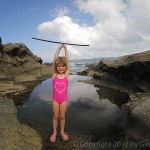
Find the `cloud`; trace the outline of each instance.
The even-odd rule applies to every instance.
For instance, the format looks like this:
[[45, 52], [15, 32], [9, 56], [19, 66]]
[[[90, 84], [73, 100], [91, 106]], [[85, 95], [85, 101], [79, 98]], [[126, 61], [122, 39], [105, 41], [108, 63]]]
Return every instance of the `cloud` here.
[[56, 11], [57, 13], [57, 17], [50, 21], [44, 22], [39, 25], [37, 29], [40, 37], [49, 39], [58, 40], [65, 42], [85, 44], [89, 44], [91, 47], [74, 47], [70, 46], [70, 52], [71, 58], [88, 58], [99, 57], [114, 56], [118, 56], [144, 51], [149, 49], [150, 45], [149, 41], [150, 33], [149, 27], [150, 25], [150, 0], [142, 0], [144, 1], [138, 0], [134, 1], [130, 0], [126, 1], [120, 0], [106, 0], [108, 1], [100, 0], [75, 0], [75, 4], [80, 12], [92, 15], [94, 19], [95, 25], [85, 25], [81, 24], [70, 17], [65, 15], [69, 13], [69, 9], [65, 7]]
[[[80, 25], [73, 21], [70, 17], [66, 16], [61, 16], [63, 17], [56, 18], [52, 21], [45, 22], [39, 25], [37, 29], [39, 33], [39, 35], [38, 36], [43, 38], [56, 40], [57, 41], [59, 40], [63, 42], [74, 43], [85, 44], [92, 43], [92, 41], [96, 40], [97, 36], [98, 36], [96, 31], [93, 27], [89, 27]], [[82, 57], [85, 55], [87, 58], [90, 52], [84, 50], [80, 51], [76, 48], [70, 46], [70, 53], [76, 57], [80, 56]], [[93, 34], [91, 37], [91, 33]], [[93, 55], [92, 53], [91, 55]]]
[[[87, 0], [76, 0], [75, 2], [80, 10], [84, 11], [85, 13], [89, 13], [93, 16], [95, 20], [97, 25], [100, 26], [99, 33], [103, 32], [105, 36], [104, 39], [104, 43], [106, 43], [106, 45], [111, 45], [112, 49], [116, 50], [137, 49], [144, 49], [150, 48], [145, 45], [145, 40], [141, 34], [146, 34], [150, 35], [150, 29], [149, 31], [150, 21], [149, 23], [150, 15], [150, 11], [149, 13], [150, 5], [150, 1], [148, 0], [137, 0], [135, 1], [129, 0], [125, 3], [124, 1], [120, 0], [109, 0], [105, 1], [101, 0], [93, 0], [95, 1]], [[104, 47], [107, 51], [107, 48], [104, 44]], [[108, 49], [110, 49], [109, 46]]]
[[70, 11], [67, 7], [63, 7], [61, 8], [55, 8], [54, 10], [50, 10], [50, 13], [53, 15], [51, 16], [58, 18], [56, 17], [61, 17], [67, 15]]
[[117, 19], [122, 17], [121, 12], [122, 14], [125, 10], [125, 4], [120, 0], [106, 0], [108, 1], [100, 0], [76, 0], [75, 2], [80, 10], [84, 11], [86, 13], [90, 13], [94, 17], [96, 21], [103, 21], [107, 20], [111, 18], [112, 19], [116, 19], [117, 21]]

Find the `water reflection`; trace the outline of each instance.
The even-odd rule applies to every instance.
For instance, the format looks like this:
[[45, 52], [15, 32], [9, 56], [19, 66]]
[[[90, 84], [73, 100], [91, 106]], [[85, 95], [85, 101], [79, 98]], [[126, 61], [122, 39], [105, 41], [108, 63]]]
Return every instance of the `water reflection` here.
[[[68, 126], [71, 126], [72, 130], [85, 134], [85, 133], [91, 135], [96, 139], [98, 139], [106, 137], [113, 137], [115, 133], [115, 135], [116, 135], [123, 131], [123, 130], [125, 126], [125, 115], [121, 111], [117, 105], [113, 104], [107, 99], [103, 99], [98, 102], [93, 103], [93, 100], [91, 99], [79, 99], [75, 101], [77, 102], [71, 102], [71, 104], [68, 110], [68, 113], [67, 120], [69, 120]], [[73, 112], [73, 116], [72, 118], [72, 114]]]
[[[69, 89], [68, 91], [69, 95], [68, 108], [66, 116], [66, 130], [72, 133], [81, 134], [85, 134], [92, 135], [95, 139], [99, 139], [103, 137], [111, 137], [122, 132], [125, 126], [125, 116], [118, 106], [112, 103], [114, 101], [123, 101], [127, 98], [121, 93], [117, 93], [118, 96], [113, 92], [110, 89], [94, 87], [94, 86], [90, 84], [86, 84], [82, 82], [78, 82], [78, 80], [83, 80], [91, 77], [86, 77], [74, 75], [70, 75], [69, 80]], [[52, 128], [52, 101], [51, 97], [52, 93], [52, 81], [53, 80], [49, 79], [44, 81], [34, 89], [28, 101], [22, 106], [18, 107], [18, 117], [22, 120], [30, 120], [38, 122], [49, 128]]]
[[100, 88], [96, 90], [98, 94], [100, 99], [104, 99], [105, 98], [110, 100], [113, 104], [117, 104], [117, 106], [121, 107], [122, 104], [126, 103], [129, 99], [129, 95], [125, 93], [115, 90], [108, 88], [107, 89], [103, 87], [98, 87]]

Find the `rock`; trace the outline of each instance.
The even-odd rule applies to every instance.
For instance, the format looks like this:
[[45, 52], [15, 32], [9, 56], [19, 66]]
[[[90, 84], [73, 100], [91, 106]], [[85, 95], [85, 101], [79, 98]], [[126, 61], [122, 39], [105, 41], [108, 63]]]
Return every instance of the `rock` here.
[[88, 72], [85, 70], [81, 71], [83, 72], [78, 72], [75, 74], [80, 75], [87, 76]]
[[10, 94], [15, 93], [19, 93], [26, 89], [26, 87], [22, 85], [17, 85], [13, 83], [15, 82], [11, 81], [0, 81], [0, 86], [1, 84], [0, 91], [0, 97]]
[[[96, 67], [95, 69], [96, 65], [97, 67], [97, 63], [85, 63], [84, 65], [88, 68], [84, 70], [76, 73], [78, 75], [89, 76], [93, 76], [95, 72]], [[76, 64], [77, 66], [82, 64]]]
[[34, 58], [36, 62], [40, 63], [41, 65], [43, 61], [41, 58], [41, 57], [35, 56]]
[[2, 38], [0, 36], [0, 46], [2, 43]]
[[[40, 57], [33, 55], [33, 54], [24, 44], [18, 43], [13, 44], [9, 43], [11, 44], [5, 44], [7, 45], [0, 44], [0, 86], [1, 84], [0, 92], [0, 123], [1, 121], [0, 128], [0, 149], [5, 150], [38, 150], [42, 149], [42, 141], [38, 133], [33, 129], [26, 125], [22, 124], [20, 124], [17, 118], [16, 112], [16, 108], [14, 104], [15, 103], [19, 103], [15, 100], [15, 96], [16, 98], [18, 94], [24, 95], [22, 98], [20, 95], [20, 104], [21, 103], [26, 100], [25, 96], [28, 96], [27, 91], [28, 93], [28, 88], [29, 88], [27, 83], [30, 81], [40, 80], [46, 76], [51, 78], [52, 72], [52, 66], [47, 66], [43, 64], [42, 65], [42, 60]], [[6, 97], [7, 96], [11, 97], [14, 101], [14, 102], [12, 100]], [[24, 86], [26, 81], [27, 86]]]
[[146, 51], [146, 52], [139, 53], [131, 55], [125, 56], [118, 60], [101, 60], [97, 66], [95, 68], [95, 72], [93, 75], [93, 79], [88, 80], [84, 82], [98, 86], [106, 87], [114, 89], [127, 93], [131, 96], [130, 97], [129, 101], [125, 104], [122, 105], [121, 108], [127, 115], [127, 123], [126, 130], [123, 137], [123, 138], [117, 143], [122, 145], [122, 150], [130, 150], [134, 149], [141, 150], [150, 149], [150, 114], [149, 116], [150, 110], [150, 56], [150, 51]]
[[135, 100], [132, 100], [132, 102], [130, 102], [130, 105], [128, 113], [128, 122], [126, 130], [125, 138], [124, 139], [124, 143], [128, 143], [130, 144], [127, 148], [123, 147], [123, 150], [132, 150], [133, 148], [131, 144], [131, 143], [135, 145], [136, 144], [137, 144], [137, 148], [135, 148], [139, 150], [143, 149], [143, 150], [147, 148], [148, 149], [150, 149], [150, 144], [149, 146], [150, 140], [150, 114], [149, 116], [150, 110], [150, 94], [145, 94], [141, 97]]
[[4, 52], [3, 52], [2, 39], [0, 36], [0, 60], [1, 62], [1, 58]]
[[52, 66], [48, 66], [41, 63], [43, 62], [41, 58], [33, 54], [27, 47], [27, 46], [21, 43], [17, 43], [13, 44], [10, 43], [5, 45], [3, 43], [1, 50], [2, 52], [3, 50], [3, 55], [1, 51], [0, 60], [0, 71], [1, 75], [6, 76], [12, 76], [15, 82], [23, 82], [39, 80], [37, 79], [44, 76], [51, 76], [52, 74]]
[[25, 82], [36, 81], [37, 80], [36, 76], [32, 75], [25, 74], [23, 75], [19, 75], [15, 77], [14, 82], [17, 82], [15, 83], [20, 82]]
[[[145, 92], [150, 90], [150, 51], [146, 51], [146, 52], [139, 53], [126, 56], [124, 56], [120, 59], [116, 60], [110, 60], [102, 59], [98, 64], [93, 66], [94, 67], [89, 67], [89, 68], [77, 74], [84, 75], [89, 75], [90, 71], [92, 71], [91, 75], [92, 75], [94, 79], [98, 80], [102, 80], [100, 82], [101, 85], [103, 81], [104, 82], [104, 86], [106, 82], [110, 84], [111, 88], [114, 86], [115, 89], [117, 83], [121, 89], [124, 89], [125, 85], [128, 85], [129, 89], [132, 89], [133, 92]], [[121, 84], [122, 86], [122, 87], [120, 86]]]
[[41, 139], [38, 133], [33, 129], [25, 125], [19, 123], [16, 113], [16, 106], [15, 108], [14, 103], [11, 99], [5, 98], [0, 98], [0, 123], [1, 121], [0, 128], [0, 149], [7, 150], [25, 150], [30, 149], [35, 150], [39, 150], [42, 148], [42, 144]]
[[103, 79], [105, 76], [103, 72], [94, 72], [93, 77], [95, 79]]
[[103, 72], [108, 72], [111, 76], [115, 76], [116, 78], [128, 81], [135, 80], [135, 81], [140, 80], [146, 80], [150, 81], [150, 51], [146, 51], [146, 52], [134, 54], [133, 55], [125, 56], [118, 60], [112, 60], [114, 61], [108, 60], [106, 60], [102, 59], [99, 63], [96, 68], [96, 71]]

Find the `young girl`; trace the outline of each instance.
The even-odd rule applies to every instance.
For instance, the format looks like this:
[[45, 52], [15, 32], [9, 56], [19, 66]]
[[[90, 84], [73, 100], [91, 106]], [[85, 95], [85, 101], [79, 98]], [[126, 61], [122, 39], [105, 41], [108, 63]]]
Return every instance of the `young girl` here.
[[[64, 141], [68, 140], [68, 135], [64, 132], [65, 124], [65, 115], [67, 107], [68, 93], [67, 94], [68, 87], [69, 69], [69, 61], [68, 50], [66, 46], [66, 45], [63, 44], [59, 46], [54, 57], [53, 68], [53, 93], [52, 97], [53, 101], [53, 134], [51, 135], [50, 140], [51, 142], [55, 142], [56, 140], [57, 130], [58, 118], [60, 118], [61, 136], [61, 137]], [[63, 47], [65, 51], [65, 57], [60, 57], [59, 55], [60, 51]]]

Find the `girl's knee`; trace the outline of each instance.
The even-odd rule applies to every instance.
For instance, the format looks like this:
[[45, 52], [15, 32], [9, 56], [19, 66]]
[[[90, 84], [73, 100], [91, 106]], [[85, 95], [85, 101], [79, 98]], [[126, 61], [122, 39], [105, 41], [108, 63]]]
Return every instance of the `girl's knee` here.
[[63, 114], [60, 115], [60, 120], [64, 120], [65, 119], [65, 115]]
[[53, 119], [56, 120], [58, 120], [59, 116], [60, 115], [53, 115]]

